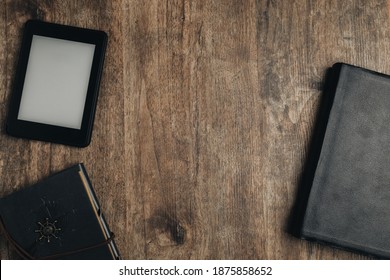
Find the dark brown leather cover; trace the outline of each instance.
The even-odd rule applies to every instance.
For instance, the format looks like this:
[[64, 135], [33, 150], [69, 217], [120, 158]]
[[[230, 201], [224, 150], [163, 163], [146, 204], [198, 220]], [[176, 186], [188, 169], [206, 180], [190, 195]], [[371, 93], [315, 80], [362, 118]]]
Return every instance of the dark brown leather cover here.
[[361, 252], [385, 258], [390, 258], [390, 76], [345, 64], [336, 64], [333, 68], [338, 69], [339, 76], [318, 163], [315, 172], [304, 218], [301, 233], [303, 238], [327, 243], [331, 245]]

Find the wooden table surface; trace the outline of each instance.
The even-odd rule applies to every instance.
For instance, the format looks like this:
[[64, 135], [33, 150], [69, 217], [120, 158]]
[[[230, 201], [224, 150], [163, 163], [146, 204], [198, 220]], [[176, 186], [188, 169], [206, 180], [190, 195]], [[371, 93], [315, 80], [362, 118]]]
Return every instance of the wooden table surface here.
[[[339, 61], [390, 74], [390, 33], [389, 4], [383, 0], [370, 1], [334, 0], [329, 1], [219, 0], [200, 1], [180, 0], [117, 0], [89, 0], [77, 1], [55, 0], [0, 0], [0, 195], [4, 196], [78, 162], [84, 162], [124, 259], [358, 259], [364, 256], [300, 240], [287, 233], [287, 224], [294, 204], [320, 101], [326, 68]], [[108, 32], [109, 40], [91, 146], [82, 149], [9, 137], [4, 130], [23, 26], [29, 18], [102, 30]], [[18, 258], [3, 237], [0, 237], [0, 259]]]

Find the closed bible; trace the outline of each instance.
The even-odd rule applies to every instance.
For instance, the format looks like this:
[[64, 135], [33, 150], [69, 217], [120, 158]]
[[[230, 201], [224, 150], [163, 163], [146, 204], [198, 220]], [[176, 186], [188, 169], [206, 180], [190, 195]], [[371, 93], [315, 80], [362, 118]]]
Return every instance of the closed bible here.
[[346, 64], [337, 63], [333, 66], [334, 78], [334, 98], [331, 108], [317, 164], [315, 170], [300, 235], [304, 238], [328, 244], [334, 246], [383, 258], [390, 258], [390, 83], [390, 76]]

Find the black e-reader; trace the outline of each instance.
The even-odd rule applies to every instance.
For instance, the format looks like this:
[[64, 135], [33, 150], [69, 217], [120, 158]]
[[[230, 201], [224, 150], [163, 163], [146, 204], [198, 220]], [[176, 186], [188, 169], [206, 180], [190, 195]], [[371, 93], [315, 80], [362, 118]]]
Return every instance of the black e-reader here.
[[30, 20], [25, 25], [19, 59], [15, 77], [6, 127], [7, 133], [12, 136], [45, 141], [80, 147], [88, 146], [90, 142], [102, 71], [107, 40], [106, 32], [101, 31], [44, 22], [36, 20]]

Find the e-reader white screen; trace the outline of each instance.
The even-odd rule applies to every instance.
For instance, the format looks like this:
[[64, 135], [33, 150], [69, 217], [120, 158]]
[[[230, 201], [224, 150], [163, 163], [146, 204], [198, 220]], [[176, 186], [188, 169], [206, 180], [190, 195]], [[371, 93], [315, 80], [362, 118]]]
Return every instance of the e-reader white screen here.
[[28, 121], [58, 126], [76, 129], [81, 129], [82, 120], [95, 48], [94, 44], [85, 43], [59, 39], [48, 37], [33, 35], [30, 52], [22, 94], [18, 115], [18, 119]]

